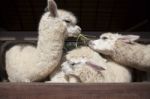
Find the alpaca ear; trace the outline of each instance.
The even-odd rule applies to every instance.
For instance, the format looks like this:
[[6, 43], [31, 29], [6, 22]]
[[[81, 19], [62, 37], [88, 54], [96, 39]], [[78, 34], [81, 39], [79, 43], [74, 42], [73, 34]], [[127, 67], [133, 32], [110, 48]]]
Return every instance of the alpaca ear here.
[[126, 43], [131, 43], [139, 39], [141, 37], [137, 35], [126, 35], [124, 36], [120, 36], [118, 39]]
[[48, 9], [50, 12], [50, 16], [55, 17], [59, 16], [58, 15], [57, 9], [57, 5], [54, 0], [48, 0]]
[[96, 71], [99, 71], [97, 72], [107, 69], [103, 66], [101, 66], [95, 62], [91, 61], [87, 61], [86, 64], [91, 67]]

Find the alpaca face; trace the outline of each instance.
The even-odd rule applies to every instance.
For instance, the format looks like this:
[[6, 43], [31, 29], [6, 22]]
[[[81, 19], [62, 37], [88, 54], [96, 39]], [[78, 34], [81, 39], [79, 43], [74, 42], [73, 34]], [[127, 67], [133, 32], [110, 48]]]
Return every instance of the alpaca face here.
[[110, 33], [104, 33], [106, 34], [102, 34], [99, 39], [95, 40], [89, 42], [89, 47], [90, 47], [95, 50], [102, 53], [107, 54], [111, 53], [111, 52], [113, 49], [115, 42], [117, 39], [119, 35], [118, 34], [114, 35]]
[[109, 33], [105, 33], [101, 35], [99, 39], [95, 40], [89, 42], [89, 47], [90, 47], [95, 50], [101, 53], [104, 53], [105, 55], [109, 55], [113, 52], [115, 45], [115, 44], [118, 40], [125, 43], [131, 43], [140, 38], [138, 37], [140, 36], [134, 35], [127, 35], [115, 34]]
[[70, 12], [62, 10], [58, 10], [58, 18], [61, 19], [66, 26], [66, 32], [65, 30], [66, 37], [74, 37], [78, 36], [81, 32], [81, 28], [77, 25], [75, 24], [77, 24], [77, 20], [75, 16]]
[[78, 58], [80, 59], [74, 59], [66, 60], [66, 61], [62, 63], [61, 68], [62, 66], [62, 70], [65, 74], [69, 75], [70, 74], [74, 74], [74, 70], [78, 68], [80, 68], [85, 65], [87, 60], [82, 58]]
[[75, 24], [77, 24], [77, 20], [76, 18], [71, 12], [63, 10], [59, 10], [58, 11], [57, 6], [54, 0], [48, 0], [48, 11], [50, 11], [46, 13], [48, 13], [45, 19], [48, 19], [50, 17], [60, 21], [65, 25], [66, 29], [64, 32], [65, 32], [65, 36], [68, 37], [74, 37], [78, 36], [81, 32], [81, 28], [77, 25]]
[[83, 48], [79, 48], [71, 51], [66, 55], [66, 61], [62, 63], [64, 64], [60, 65], [62, 66], [62, 70], [66, 73], [64, 74], [75, 74], [73, 73], [77, 70], [81, 70], [86, 67], [89, 67], [96, 71], [98, 71], [105, 70], [107, 67], [107, 60], [103, 58], [100, 56], [98, 56], [100, 55], [89, 48], [87, 47], [81, 47]]

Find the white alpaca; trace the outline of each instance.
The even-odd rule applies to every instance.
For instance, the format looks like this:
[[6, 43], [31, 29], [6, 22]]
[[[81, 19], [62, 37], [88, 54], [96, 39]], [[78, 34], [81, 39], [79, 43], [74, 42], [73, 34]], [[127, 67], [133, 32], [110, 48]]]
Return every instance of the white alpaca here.
[[82, 48], [75, 49], [69, 52], [66, 56], [66, 60], [62, 65], [62, 67], [60, 71], [58, 72], [53, 76], [52, 77], [50, 82], [54, 82], [61, 83], [59, 82], [67, 83], [72, 82], [77, 83], [75, 82], [88, 83], [92, 83], [109, 82], [131, 82], [131, 74], [129, 70], [129, 69], [112, 61], [107, 60], [99, 55], [99, 54], [87, 47], [80, 47]]
[[81, 31], [80, 26], [79, 28], [76, 24], [76, 19], [72, 13], [62, 10], [57, 10], [57, 6], [55, 2], [52, 0], [48, 0], [48, 4], [49, 12], [46, 12], [42, 17], [39, 24], [39, 33], [37, 46], [25, 45], [22, 44], [16, 45], [9, 49], [6, 53], [6, 70], [8, 74], [8, 78], [10, 82], [29, 82], [38, 81], [48, 76], [57, 66], [60, 61], [62, 55], [62, 51], [64, 43], [64, 39], [69, 36], [74, 36], [78, 35]]
[[150, 71], [150, 45], [144, 45], [136, 43], [135, 40], [139, 39], [139, 36], [133, 35], [125, 35], [117, 34], [107, 33], [103, 33], [98, 40], [90, 41], [89, 46], [93, 49], [103, 54], [108, 56], [114, 60], [115, 61], [121, 64], [132, 67], [137, 69], [146, 71]]

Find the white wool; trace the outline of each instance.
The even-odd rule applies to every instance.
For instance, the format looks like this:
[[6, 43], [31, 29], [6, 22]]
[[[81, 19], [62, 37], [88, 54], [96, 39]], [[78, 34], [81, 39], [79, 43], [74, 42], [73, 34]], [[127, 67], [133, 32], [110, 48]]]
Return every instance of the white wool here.
[[[60, 80], [64, 78], [61, 76], [62, 78], [61, 79], [58, 76], [58, 74], [61, 75], [62, 72], [64, 72], [63, 75], [74, 75], [77, 80], [75, 80], [75, 82], [88, 83], [93, 83], [110, 82], [131, 82], [131, 78], [132, 79], [130, 70], [124, 66], [118, 64], [112, 61], [110, 61], [100, 56], [100, 55], [89, 48], [87, 47], [80, 47], [82, 48], [75, 49], [69, 52], [68, 53], [66, 56], [66, 60], [62, 65], [62, 67], [60, 71], [53, 76], [52, 77], [51, 81], [54, 82], [60, 82], [62, 81]], [[104, 70], [99, 71], [88, 65], [83, 62], [82, 59], [86, 60], [88, 63], [88, 61], [92, 62], [98, 66], [103, 67], [106, 69]], [[56, 80], [54, 81], [54, 79], [58, 79]], [[68, 82], [70, 82], [69, 79]], [[96, 58], [96, 62], [95, 60]], [[68, 76], [70, 77], [72, 76]], [[81, 80], [78, 80], [79, 79]]]
[[[71, 13], [67, 11], [61, 10], [57, 10], [57, 6], [55, 2], [52, 0], [47, 1], [50, 3], [51, 3], [50, 12], [48, 12], [44, 13], [40, 21], [39, 25], [39, 29], [38, 34], [39, 32], [37, 47], [25, 44], [20, 44], [16, 45], [9, 49], [6, 53], [6, 69], [8, 76], [9, 81], [12, 82], [27, 82], [38, 81], [45, 78], [46, 77], [55, 69], [60, 61], [62, 55], [62, 51], [64, 43], [64, 39], [69, 36], [74, 36], [78, 35], [81, 31], [80, 27], [76, 25], [76, 20], [75, 16]], [[69, 28], [73, 28], [73, 31], [69, 32], [67, 31], [71, 29]], [[69, 20], [70, 22], [71, 23], [66, 23], [65, 20]]]
[[54, 74], [56, 75], [50, 79], [52, 80], [45, 83], [57, 83], [55, 82], [60, 83], [68, 83], [68, 82], [65, 76], [65, 73], [61, 71], [62, 72], [58, 72]]
[[50, 77], [52, 77], [50, 81], [46, 81], [46, 83], [79, 83], [78, 79], [76, 77], [69, 75], [71, 76], [67, 76], [63, 71], [57, 71], [56, 74], [55, 72], [53, 76]]

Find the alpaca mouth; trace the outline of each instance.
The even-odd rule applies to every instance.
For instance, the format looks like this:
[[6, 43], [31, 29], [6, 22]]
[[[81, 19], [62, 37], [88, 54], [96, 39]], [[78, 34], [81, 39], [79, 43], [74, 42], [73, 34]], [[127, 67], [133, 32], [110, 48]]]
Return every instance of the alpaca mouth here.
[[73, 37], [78, 37], [81, 33], [82, 32], [77, 32], [73, 34]]

